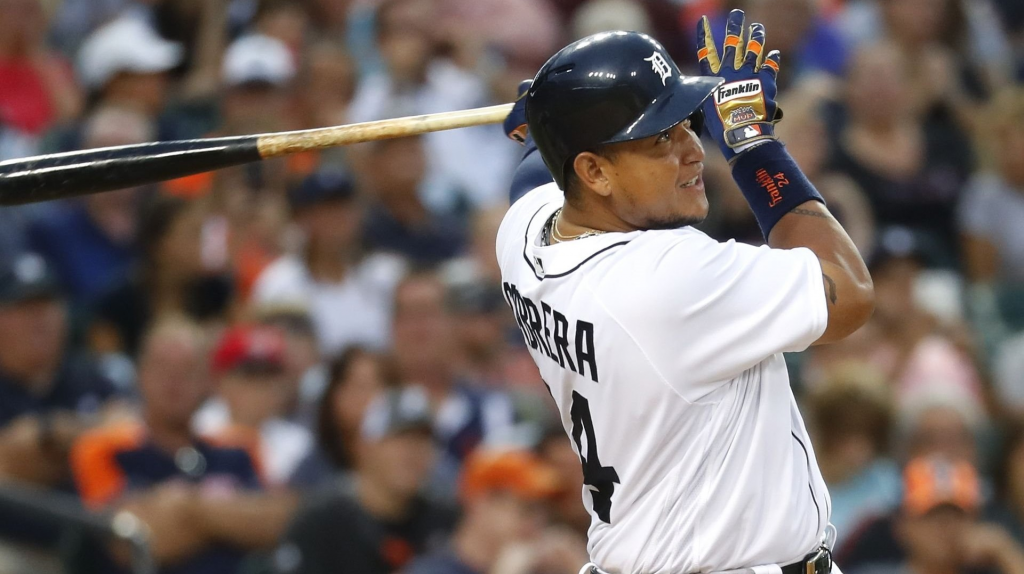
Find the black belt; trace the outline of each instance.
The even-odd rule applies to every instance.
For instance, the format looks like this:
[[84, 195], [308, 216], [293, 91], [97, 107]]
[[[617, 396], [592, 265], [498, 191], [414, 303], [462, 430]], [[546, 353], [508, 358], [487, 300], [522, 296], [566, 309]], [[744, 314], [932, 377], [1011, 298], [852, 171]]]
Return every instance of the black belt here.
[[832, 558], [830, 549], [823, 545], [817, 550], [805, 556], [803, 560], [783, 567], [781, 569], [783, 574], [830, 574], [832, 567]]

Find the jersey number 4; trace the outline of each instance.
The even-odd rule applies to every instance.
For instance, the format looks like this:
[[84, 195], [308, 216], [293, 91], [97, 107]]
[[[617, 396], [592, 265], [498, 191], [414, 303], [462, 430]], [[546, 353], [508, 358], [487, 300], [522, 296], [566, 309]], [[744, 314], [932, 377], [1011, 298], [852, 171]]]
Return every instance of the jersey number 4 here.
[[[585, 485], [590, 487], [593, 503], [593, 509], [599, 518], [606, 523], [610, 523], [611, 498], [614, 492], [615, 484], [619, 483], [619, 476], [612, 466], [602, 466], [598, 454], [593, 423], [588, 400], [574, 390], [572, 394], [571, 417], [573, 423], [572, 430], [572, 437], [577, 447], [581, 459]], [[587, 448], [585, 457], [581, 440], [583, 431], [586, 433]]]

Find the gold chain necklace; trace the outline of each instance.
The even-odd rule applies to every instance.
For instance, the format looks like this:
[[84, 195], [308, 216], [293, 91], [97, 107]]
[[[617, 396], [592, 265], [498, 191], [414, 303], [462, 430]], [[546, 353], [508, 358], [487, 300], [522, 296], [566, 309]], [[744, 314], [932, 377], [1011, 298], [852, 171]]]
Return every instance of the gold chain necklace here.
[[558, 229], [558, 222], [563, 208], [559, 208], [553, 215], [551, 229], [551, 236], [559, 242], [563, 242], [575, 240], [598, 235], [605, 233], [603, 230], [591, 230], [572, 236], [564, 236]]

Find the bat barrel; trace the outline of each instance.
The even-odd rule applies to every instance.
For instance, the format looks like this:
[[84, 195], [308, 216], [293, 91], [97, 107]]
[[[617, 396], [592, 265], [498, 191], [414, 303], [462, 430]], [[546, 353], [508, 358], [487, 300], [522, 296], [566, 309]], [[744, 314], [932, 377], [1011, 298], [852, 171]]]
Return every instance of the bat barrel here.
[[260, 160], [256, 136], [243, 136], [141, 144], [55, 154], [33, 158], [0, 162], [0, 205], [8, 206], [52, 200], [148, 184]]

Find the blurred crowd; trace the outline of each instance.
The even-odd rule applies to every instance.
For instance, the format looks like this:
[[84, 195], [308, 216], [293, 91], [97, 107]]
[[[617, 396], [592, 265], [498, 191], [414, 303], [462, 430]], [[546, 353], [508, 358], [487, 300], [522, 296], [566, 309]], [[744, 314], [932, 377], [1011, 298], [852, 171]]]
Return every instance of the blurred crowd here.
[[[27, 484], [77, 498], [85, 508], [112, 515], [127, 510], [147, 524], [160, 573], [189, 573], [574, 574], [587, 561], [581, 466], [503, 298], [493, 245], [521, 150], [494, 125], [308, 153], [91, 197], [0, 209], [0, 484]], [[25, 0], [0, 0], [0, 158], [166, 140], [302, 129], [504, 103], [562, 44], [607, 29], [644, 30], [663, 42], [683, 69], [696, 73], [694, 30], [701, 14], [712, 14], [719, 35], [728, 9], [739, 7], [767, 27], [769, 48], [782, 50], [780, 135], [870, 263], [878, 305], [871, 322], [845, 342], [789, 356], [792, 378], [830, 492], [838, 562], [845, 572], [1024, 572], [1024, 3], [1016, 0]], [[130, 566], [126, 547], [60, 531], [0, 506], [0, 572], [123, 572]], [[700, 227], [715, 238], [760, 243], [760, 231], [720, 157], [708, 153], [706, 179], [712, 214]]]

